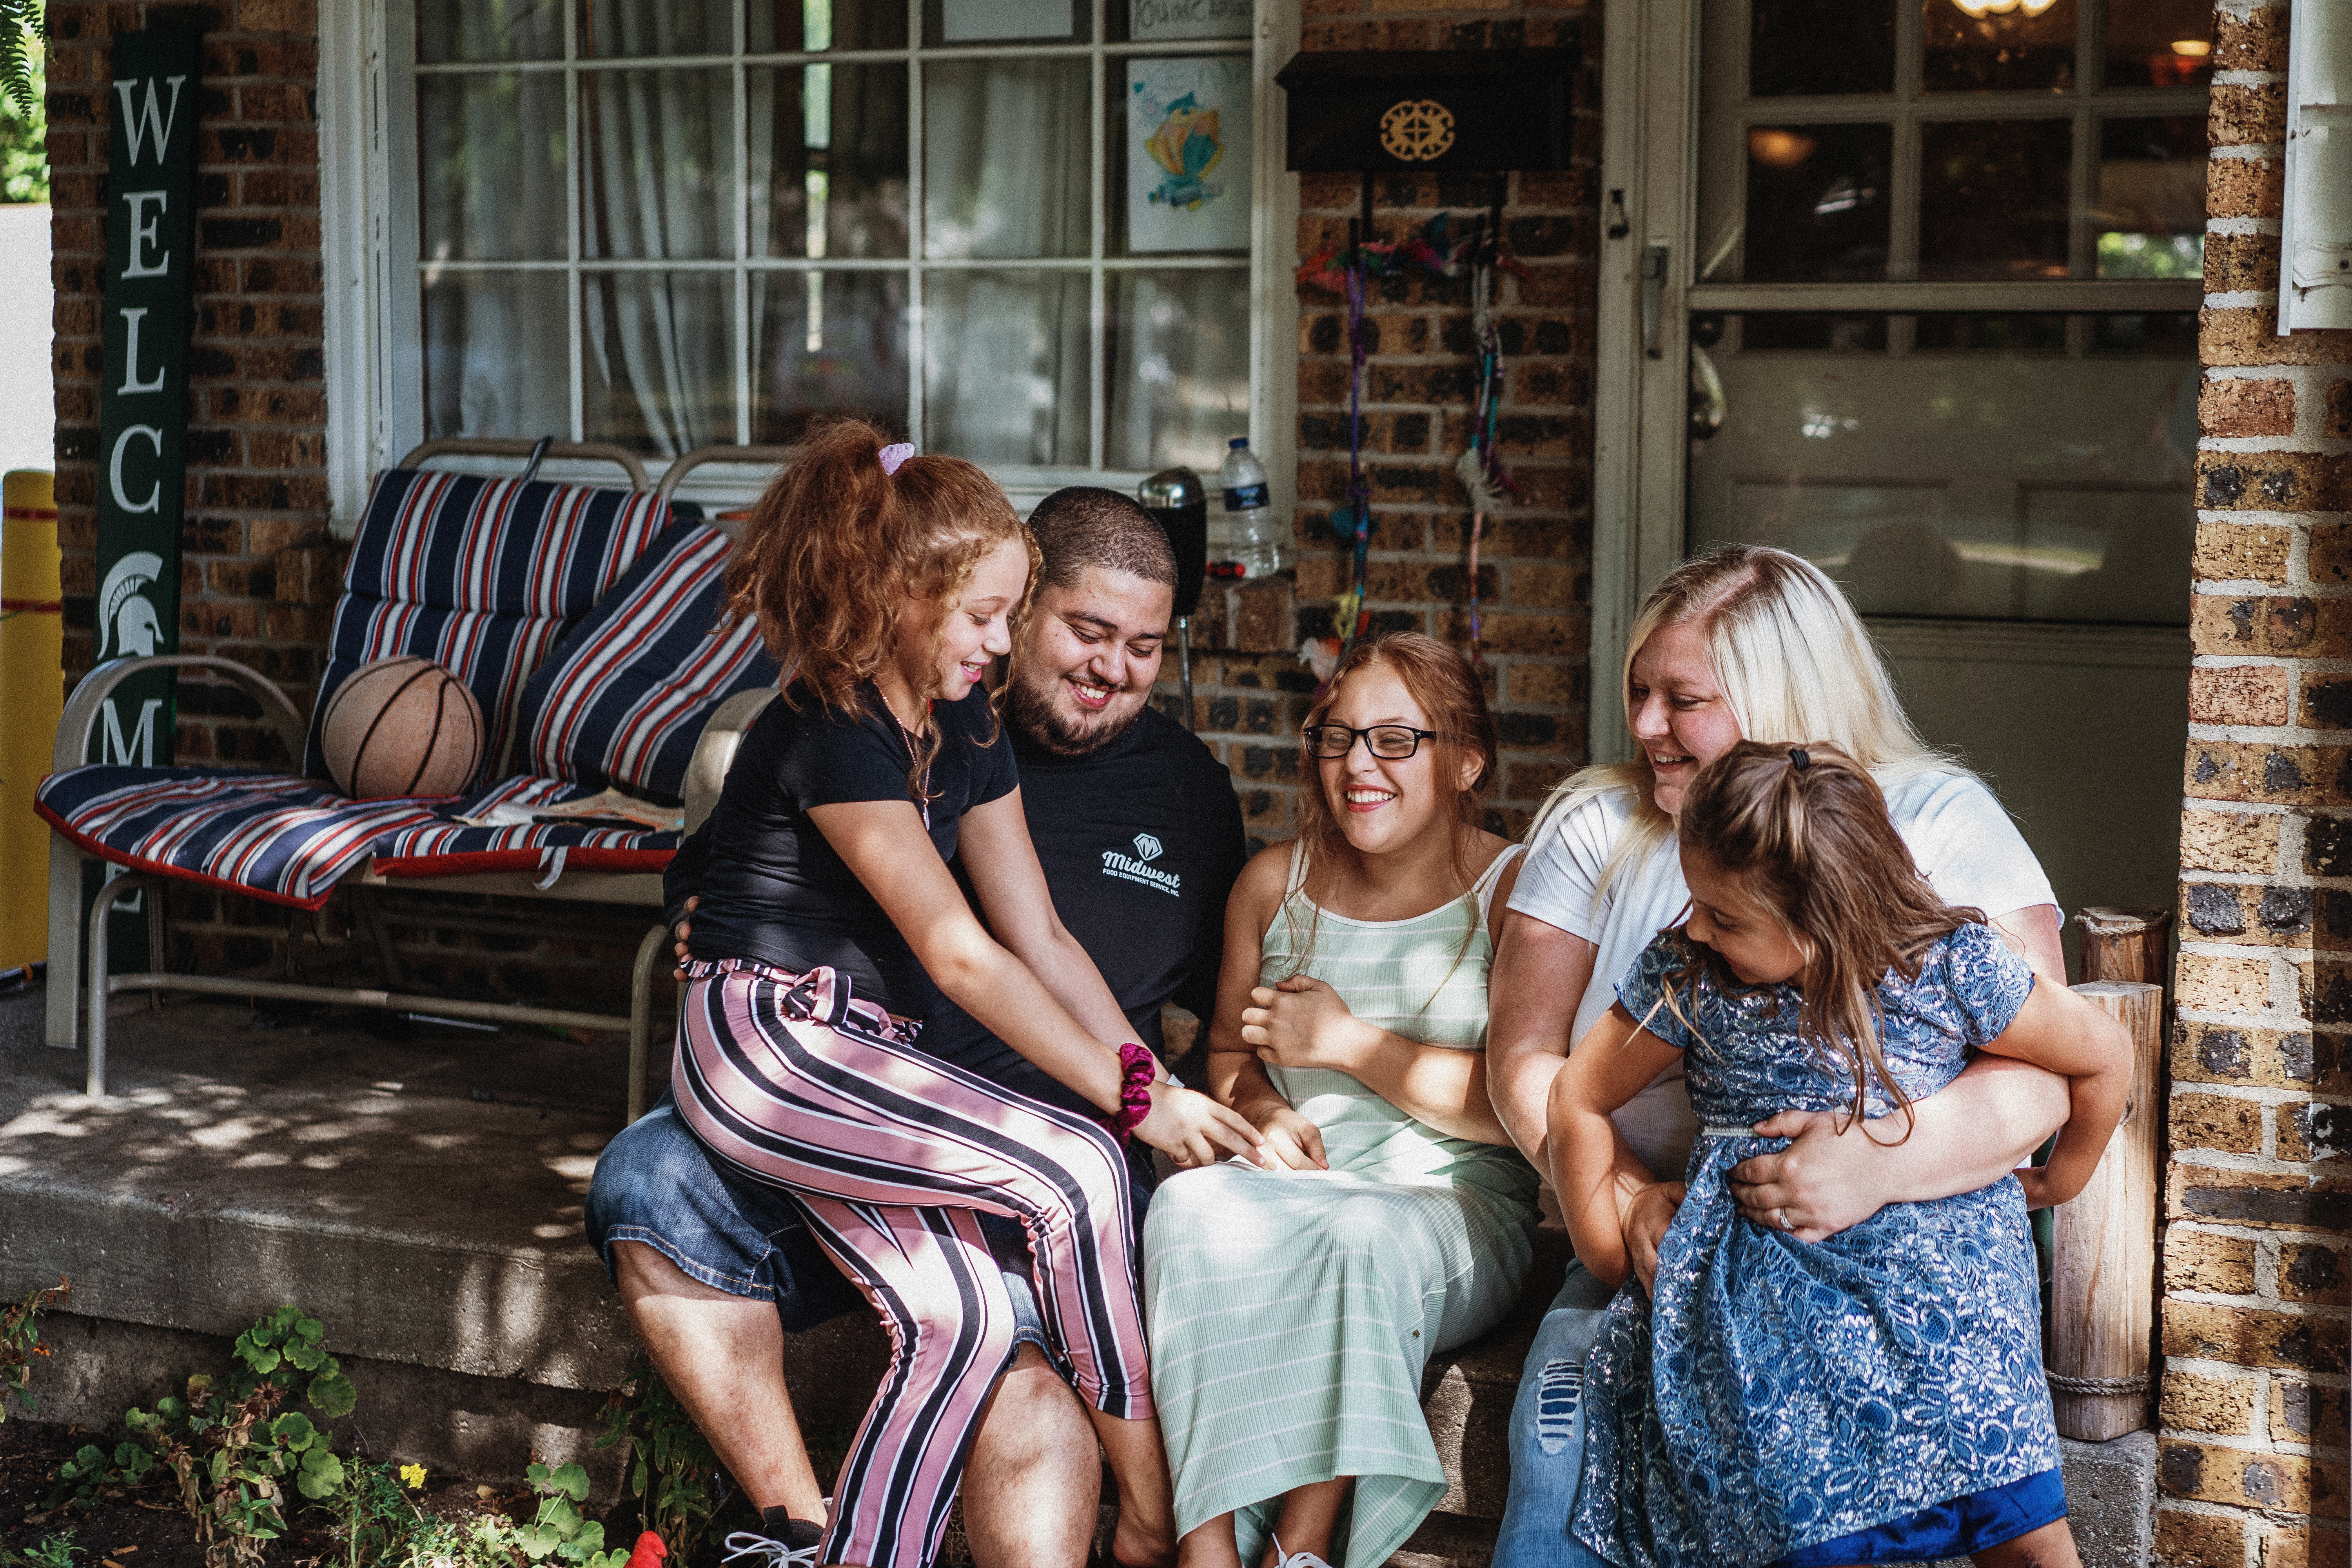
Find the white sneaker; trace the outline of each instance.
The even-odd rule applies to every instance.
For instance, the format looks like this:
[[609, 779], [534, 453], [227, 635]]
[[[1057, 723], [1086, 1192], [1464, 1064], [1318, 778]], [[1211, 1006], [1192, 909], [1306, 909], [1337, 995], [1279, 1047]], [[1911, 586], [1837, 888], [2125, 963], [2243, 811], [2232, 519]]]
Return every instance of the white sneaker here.
[[722, 1565], [734, 1563], [740, 1559], [750, 1559], [748, 1568], [815, 1568], [821, 1542], [796, 1549], [778, 1539], [758, 1531], [740, 1531], [729, 1534], [724, 1542], [729, 1553], [721, 1560]]
[[1286, 1552], [1277, 1536], [1273, 1538], [1277, 1555], [1276, 1568], [1331, 1568], [1330, 1564], [1314, 1553], [1303, 1552], [1295, 1553]]

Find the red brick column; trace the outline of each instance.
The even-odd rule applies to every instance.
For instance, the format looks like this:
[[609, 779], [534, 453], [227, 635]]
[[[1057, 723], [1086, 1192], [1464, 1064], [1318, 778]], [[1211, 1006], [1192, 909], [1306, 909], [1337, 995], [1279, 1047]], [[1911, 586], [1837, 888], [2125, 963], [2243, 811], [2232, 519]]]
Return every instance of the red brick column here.
[[2275, 334], [2286, 5], [2254, 2], [2218, 12], [2203, 323], [2191, 723], [2186, 763], [2177, 1026], [2170, 1066], [2158, 1557], [2166, 1563], [2253, 1568], [2344, 1563], [2347, 1555], [2346, 1384], [2352, 1185], [2342, 1162], [2352, 1148], [2352, 332]]

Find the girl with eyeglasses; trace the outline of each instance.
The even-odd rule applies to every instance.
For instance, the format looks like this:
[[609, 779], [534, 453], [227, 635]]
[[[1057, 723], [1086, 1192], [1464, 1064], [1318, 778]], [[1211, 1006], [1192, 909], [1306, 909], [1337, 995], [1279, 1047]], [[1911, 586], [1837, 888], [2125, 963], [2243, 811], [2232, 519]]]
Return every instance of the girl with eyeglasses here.
[[1169, 1439], [1181, 1568], [1383, 1563], [1417, 1527], [1447, 1487], [1418, 1401], [1425, 1359], [1491, 1328], [1514, 1303], [1529, 1264], [1538, 1180], [1490, 1107], [1484, 1064], [1490, 917], [1508, 896], [1519, 849], [1480, 826], [1479, 797], [1496, 763], [1497, 732], [1475, 673], [1454, 649], [1421, 634], [1391, 634], [1356, 644], [1302, 729], [1299, 837], [1257, 855], [1228, 902], [1224, 963], [1209, 1041], [1209, 1089], [1261, 1131], [1272, 1171], [1230, 1162], [1178, 1174], [1160, 1187], [1146, 1222], [1146, 1288], [1155, 1389]]

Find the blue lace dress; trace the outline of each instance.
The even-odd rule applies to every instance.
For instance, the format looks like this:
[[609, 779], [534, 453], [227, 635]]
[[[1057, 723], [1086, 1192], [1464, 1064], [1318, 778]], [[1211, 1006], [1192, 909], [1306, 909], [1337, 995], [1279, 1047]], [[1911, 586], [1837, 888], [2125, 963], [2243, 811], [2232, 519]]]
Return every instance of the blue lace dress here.
[[[2059, 1461], [2041, 1352], [2039, 1297], [2022, 1192], [2014, 1179], [1936, 1202], [1891, 1205], [1854, 1227], [1811, 1246], [1738, 1217], [1726, 1177], [1741, 1160], [1787, 1145], [1735, 1131], [1783, 1110], [1841, 1110], [1853, 1090], [1799, 1041], [1797, 990], [1787, 984], [1725, 990], [1705, 976], [1676, 996], [1690, 1030], [1661, 1002], [1664, 977], [1684, 963], [1675, 931], [1646, 948], [1617, 989], [1620, 1002], [1657, 1037], [1685, 1050], [1685, 1075], [1703, 1131], [1687, 1164], [1687, 1194], [1660, 1247], [1654, 1301], [1631, 1279], [1616, 1297], [1587, 1366], [1588, 1443], [1572, 1531], [1612, 1563], [1634, 1568], [1746, 1568], [1903, 1518], [1933, 1504], [2052, 1470]], [[1879, 989], [1887, 1068], [1913, 1099], [1927, 1099], [1958, 1076], [1969, 1049], [1999, 1036], [2024, 1005], [2033, 976], [1988, 926], [1969, 924], [1930, 949], [1914, 983], [1892, 973]], [[1892, 1103], [1873, 1097], [1868, 1116], [1885, 1117]]]

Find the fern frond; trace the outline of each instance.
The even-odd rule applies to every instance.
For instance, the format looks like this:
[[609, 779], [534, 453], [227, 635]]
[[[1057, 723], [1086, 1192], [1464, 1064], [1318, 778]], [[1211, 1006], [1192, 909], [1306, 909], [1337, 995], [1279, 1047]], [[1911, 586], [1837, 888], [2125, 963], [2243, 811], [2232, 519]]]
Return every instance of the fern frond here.
[[0, 88], [28, 116], [36, 112], [38, 107], [34, 83], [30, 42], [45, 37], [45, 0], [0, 0]]

